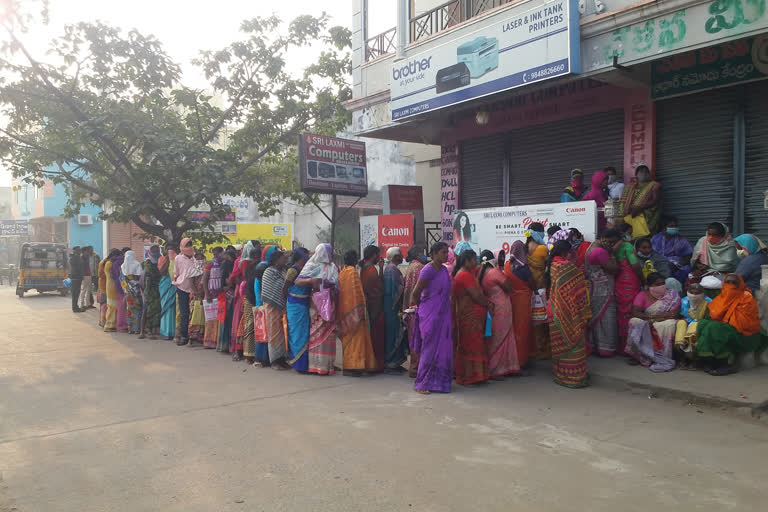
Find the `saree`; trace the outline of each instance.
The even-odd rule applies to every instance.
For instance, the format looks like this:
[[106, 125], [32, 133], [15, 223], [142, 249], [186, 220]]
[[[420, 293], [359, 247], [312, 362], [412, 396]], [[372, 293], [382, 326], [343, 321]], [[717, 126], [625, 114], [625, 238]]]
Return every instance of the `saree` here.
[[608, 251], [600, 246], [598, 242], [593, 242], [587, 251], [585, 260], [586, 276], [589, 284], [592, 314], [592, 318], [588, 325], [588, 333], [590, 348], [602, 357], [609, 357], [615, 355], [617, 349], [618, 339], [616, 309], [616, 304], [614, 295], [615, 281], [614, 276], [604, 271], [601, 265], [607, 263], [611, 257]]
[[114, 263], [108, 260], [104, 267], [105, 275], [105, 287], [106, 305], [104, 325], [103, 328], [105, 332], [116, 332], [117, 320], [118, 299], [117, 288], [113, 275], [112, 270]]
[[556, 256], [551, 265], [551, 284], [549, 305], [551, 310], [548, 321], [550, 328], [553, 379], [556, 383], [565, 387], [576, 388], [588, 386], [588, 378], [586, 362], [586, 347], [585, 338], [587, 325], [591, 315], [588, 291], [585, 276], [573, 262]]
[[451, 291], [451, 276], [444, 266], [437, 270], [433, 264], [427, 264], [420, 272], [419, 279], [426, 283], [420, 298], [420, 304], [414, 316], [412, 345], [419, 356], [419, 364], [414, 389], [450, 393], [454, 373], [450, 291]]
[[383, 368], [386, 360], [386, 348], [387, 344], [386, 331], [386, 322], [383, 307], [383, 303], [384, 287], [382, 279], [375, 265], [368, 263], [363, 266], [361, 273], [361, 278], [367, 306], [371, 340], [378, 363], [378, 368]]
[[715, 245], [710, 243], [707, 236], [700, 237], [693, 250], [692, 262], [699, 261], [709, 269], [721, 272], [733, 272], [738, 265], [739, 261], [736, 246], [726, 227], [726, 235], [720, 243]]
[[509, 261], [506, 261], [504, 273], [508, 280], [512, 283], [513, 289], [509, 296], [512, 309], [512, 316], [514, 319], [514, 324], [516, 348], [517, 359], [521, 368], [528, 363], [532, 348], [534, 347], [535, 341], [533, 328], [531, 320], [531, 298], [532, 292], [528, 283], [521, 279], [515, 274]]
[[[659, 183], [655, 181], [641, 182], [634, 180], [629, 185], [625, 187], [622, 194], [620, 212], [619, 217], [624, 217], [630, 215], [631, 208], [643, 205], [646, 201], [651, 193], [656, 187], [660, 187]], [[662, 214], [662, 206], [660, 200], [656, 204], [643, 210], [642, 214], [651, 234], [658, 233]]]
[[238, 285], [235, 290], [235, 293], [233, 301], [231, 325], [230, 347], [230, 354], [244, 349], [238, 334], [239, 330], [239, 325], [243, 316], [243, 301], [242, 288]]
[[283, 325], [283, 320], [285, 305], [282, 295], [282, 291], [285, 280], [285, 270], [281, 271], [274, 267], [270, 267], [265, 270], [262, 279], [262, 294], [263, 306], [266, 316], [268, 357], [272, 364], [283, 361], [288, 358], [288, 354]]
[[338, 325], [343, 351], [343, 370], [372, 371], [378, 370], [378, 365], [371, 341], [367, 315], [367, 307], [360, 277], [354, 266], [345, 266], [339, 275]]
[[[404, 281], [403, 310], [409, 309], [412, 300], [412, 293], [418, 281], [421, 270], [424, 268], [424, 264], [417, 260], [412, 260], [407, 268]], [[415, 378], [417, 373], [418, 367], [419, 355], [415, 351], [412, 343], [413, 335], [413, 315], [403, 313], [403, 324], [406, 330], [406, 335], [409, 342], [409, 366], [408, 370], [410, 378]]]
[[[629, 322], [629, 329], [625, 352], [644, 366], [655, 372], [662, 372], [669, 371], [675, 368], [675, 362], [673, 358], [674, 339], [677, 327], [677, 319], [671, 319], [657, 322], [653, 322], [632, 317]], [[643, 308], [646, 314], [655, 315], [673, 312], [679, 310], [680, 300], [675, 291], [668, 289], [665, 296], [651, 303], [646, 292], [639, 292], [633, 305]]]
[[203, 303], [204, 295], [202, 287], [202, 276], [193, 277], [192, 290], [190, 294], [190, 316], [188, 330], [188, 334], [190, 345], [194, 343], [202, 343], [204, 338], [205, 322], [204, 308]]
[[[176, 288], [173, 286], [170, 271], [163, 274], [159, 282], [159, 290], [161, 306], [160, 334], [168, 339], [173, 339], [175, 335], [176, 313]], [[158, 262], [161, 267], [165, 264], [164, 258], [169, 258], [163, 255]]]
[[[256, 337], [255, 326], [255, 315], [257, 311], [263, 313], [263, 302], [261, 296], [261, 280], [254, 278], [254, 298], [255, 302], [249, 310], [244, 309], [244, 315], [248, 315], [253, 326], [251, 328], [254, 345], [253, 356], [256, 361], [260, 362], [267, 367], [270, 363], [268, 341], [267, 335], [260, 336], [267, 333], [261, 332], [258, 338]], [[244, 292], [245, 301], [248, 301], [248, 297]]]
[[[286, 305], [286, 312], [288, 327], [288, 340], [291, 358], [288, 362], [296, 371], [305, 372], [309, 371], [308, 348], [311, 322], [309, 308], [310, 296], [312, 287], [292, 285], [289, 289]], [[299, 275], [295, 268], [290, 268], [286, 276], [286, 281], [293, 283]]]
[[454, 328], [453, 330], [455, 350], [455, 364], [456, 380], [458, 384], [467, 385], [487, 380], [490, 376], [488, 366], [488, 357], [485, 345], [484, 335], [486, 316], [486, 308], [478, 304], [473, 300], [468, 291], [473, 288], [479, 288], [476, 278], [472, 273], [462, 270], [455, 275], [451, 292]]
[[334, 318], [328, 322], [323, 320], [318, 310], [312, 301], [309, 310], [309, 315], [311, 319], [308, 346], [308, 372], [321, 375], [333, 375], [335, 371], [334, 367], [336, 352], [336, 323]]
[[499, 377], [520, 372], [520, 365], [518, 359], [514, 325], [515, 319], [509, 294], [500, 287], [507, 279], [499, 268], [491, 268], [486, 271], [480, 284], [489, 300], [495, 305], [492, 315], [492, 333], [487, 347], [489, 376], [494, 377]]
[[117, 332], [128, 332], [129, 328], [127, 317], [127, 308], [126, 295], [122, 285], [124, 276], [120, 275], [120, 281], [116, 284], [117, 296]]
[[255, 358], [254, 320], [253, 311], [254, 306], [249, 301], [245, 289], [247, 285], [247, 281], [242, 281], [239, 286], [239, 291], [241, 298], [241, 316], [238, 324], [237, 337], [237, 343], [242, 349], [244, 358]]
[[[545, 276], [546, 264], [548, 253], [546, 246], [540, 244], [528, 257], [528, 265], [534, 279], [537, 289], [545, 288], [546, 284]], [[533, 325], [534, 338], [533, 355], [533, 359], [544, 360], [551, 358], [551, 351], [549, 330], [549, 326], [546, 322], [541, 324]]]
[[617, 260], [619, 267], [619, 273], [616, 277], [615, 282], [615, 294], [617, 314], [617, 324], [619, 339], [619, 351], [623, 353], [629, 328], [629, 321], [632, 315], [632, 305], [635, 298], [640, 291], [642, 285], [640, 279], [634, 271], [632, 265], [638, 261], [631, 244], [625, 241], [617, 256]]
[[160, 284], [161, 276], [157, 264], [147, 259], [144, 263], [144, 278], [145, 282], [144, 289], [144, 298], [145, 308], [144, 312], [145, 318], [145, 328], [152, 329], [156, 329], [160, 328], [162, 307], [161, 308]]
[[395, 264], [391, 263], [385, 266], [383, 274], [384, 286], [383, 309], [385, 318], [386, 350], [385, 369], [400, 369], [402, 364], [406, 361], [408, 345], [403, 335], [401, 317], [400, 319], [404, 284], [403, 275]]
[[140, 275], [131, 275], [123, 276], [122, 286], [125, 291], [125, 302], [127, 329], [131, 334], [140, 332], [142, 311], [143, 311], [143, 298], [140, 283]]
[[98, 325], [103, 328], [106, 322], [107, 303], [106, 290], [106, 279], [105, 266], [108, 260], [104, 259], [99, 262], [98, 269], [98, 291], [99, 293], [98, 297], [99, 309], [99, 321]]
[[219, 321], [219, 334], [216, 348], [217, 352], [226, 353], [230, 353], [232, 325], [234, 302], [234, 296], [230, 289], [220, 293], [218, 298], [219, 302], [219, 309], [217, 313], [217, 318]]

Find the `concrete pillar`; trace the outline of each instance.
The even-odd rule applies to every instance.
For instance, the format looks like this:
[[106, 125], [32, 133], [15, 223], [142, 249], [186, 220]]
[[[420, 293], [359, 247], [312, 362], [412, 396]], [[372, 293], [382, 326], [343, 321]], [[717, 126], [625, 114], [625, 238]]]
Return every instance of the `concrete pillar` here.
[[397, 9], [397, 49], [396, 58], [405, 58], [405, 51], [408, 41], [409, 24], [408, 21], [408, 0], [398, 0]]

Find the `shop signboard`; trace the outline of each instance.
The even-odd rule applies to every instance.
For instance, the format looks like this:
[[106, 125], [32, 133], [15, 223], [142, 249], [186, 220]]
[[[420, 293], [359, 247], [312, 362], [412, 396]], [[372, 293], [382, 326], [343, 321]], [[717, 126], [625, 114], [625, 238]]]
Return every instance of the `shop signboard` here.
[[530, 0], [508, 9], [496, 17], [492, 23], [468, 34], [393, 63], [391, 73], [392, 120], [397, 120], [540, 81], [579, 72], [579, 23], [578, 0]]
[[[236, 235], [237, 216], [237, 212], [233, 209], [230, 213], [226, 214], [223, 219], [216, 222], [213, 228], [215, 232], [228, 236]], [[210, 210], [204, 209], [202, 210], [190, 210], [187, 214], [196, 222], [201, 222], [210, 216]]]
[[614, 56], [620, 65], [630, 65], [657, 59], [667, 54], [673, 54], [760, 34], [768, 31], [768, 0], [711, 0], [641, 21], [607, 32], [602, 32], [583, 41], [581, 59], [584, 73], [612, 67]]
[[537, 222], [544, 224], [545, 230], [552, 225], [557, 225], [564, 229], [577, 228], [588, 241], [594, 241], [597, 236], [597, 207], [594, 201], [530, 205], [477, 209], [459, 211], [455, 212], [454, 219], [453, 247], [458, 252], [469, 247], [479, 254], [480, 250], [491, 250], [502, 249], [508, 252], [511, 245], [515, 240], [526, 241], [525, 234], [531, 224]]
[[367, 246], [374, 245], [379, 247], [383, 257], [387, 250], [393, 247], [399, 247], [404, 257], [409, 248], [414, 245], [414, 216], [410, 214], [395, 214], [393, 215], [365, 216], [360, 218], [360, 227], [361, 255]]
[[768, 36], [764, 35], [759, 37], [743, 39], [683, 53], [655, 61], [652, 65], [652, 95], [655, 99], [744, 82], [768, 78]]
[[29, 225], [27, 220], [0, 220], [0, 236], [25, 236], [29, 235]]
[[247, 223], [238, 223], [236, 226], [236, 234], [227, 237], [232, 244], [244, 244], [251, 240], [259, 240], [262, 245], [273, 244], [277, 244], [284, 248], [288, 249], [292, 249], [292, 224]]
[[299, 177], [300, 187], [303, 192], [358, 196], [365, 197], [368, 193], [368, 181], [365, 142], [313, 134], [305, 133], [299, 136], [298, 146], [299, 156]]

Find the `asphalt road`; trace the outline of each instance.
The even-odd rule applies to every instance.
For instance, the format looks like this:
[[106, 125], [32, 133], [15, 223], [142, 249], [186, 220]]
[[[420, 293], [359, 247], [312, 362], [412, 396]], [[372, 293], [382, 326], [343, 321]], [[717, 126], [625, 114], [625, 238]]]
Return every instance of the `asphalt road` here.
[[49, 295], [17, 299], [9, 287], [0, 290], [0, 511], [366, 511], [450, 511], [454, 510], [599, 511], [762, 510], [766, 502], [768, 428], [762, 423], [708, 409], [598, 388], [571, 390], [555, 386], [545, 372], [476, 388], [456, 387], [451, 395], [417, 395], [406, 375], [362, 378], [308, 376], [249, 367], [214, 352], [99, 331], [95, 311], [77, 315], [70, 313], [68, 299]]

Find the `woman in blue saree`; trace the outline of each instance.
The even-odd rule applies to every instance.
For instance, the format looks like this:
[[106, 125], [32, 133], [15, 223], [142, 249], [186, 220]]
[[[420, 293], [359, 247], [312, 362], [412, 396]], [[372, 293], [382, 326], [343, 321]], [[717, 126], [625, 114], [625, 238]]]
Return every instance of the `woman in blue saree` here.
[[163, 338], [167, 340], [173, 340], [175, 335], [176, 313], [176, 288], [172, 283], [173, 268], [172, 268], [176, 255], [176, 251], [171, 247], [166, 247], [166, 254], [158, 260], [158, 268], [161, 275], [159, 283], [159, 289], [161, 304], [161, 316], [160, 333]]
[[289, 362], [295, 371], [307, 372], [309, 368], [308, 350], [310, 327], [310, 319], [309, 310], [312, 288], [311, 279], [299, 279], [300, 274], [309, 257], [308, 251], [302, 247], [293, 251], [293, 264], [287, 272], [283, 292], [286, 297], [286, 311], [288, 330], [290, 354]]
[[398, 267], [403, 261], [401, 250], [397, 247], [393, 247], [387, 250], [386, 256], [388, 263], [383, 270], [384, 291], [383, 304], [386, 329], [386, 348], [385, 373], [399, 373], [406, 371], [401, 365], [405, 362], [408, 348], [407, 340], [403, 336], [400, 314], [404, 287], [404, 278]]

